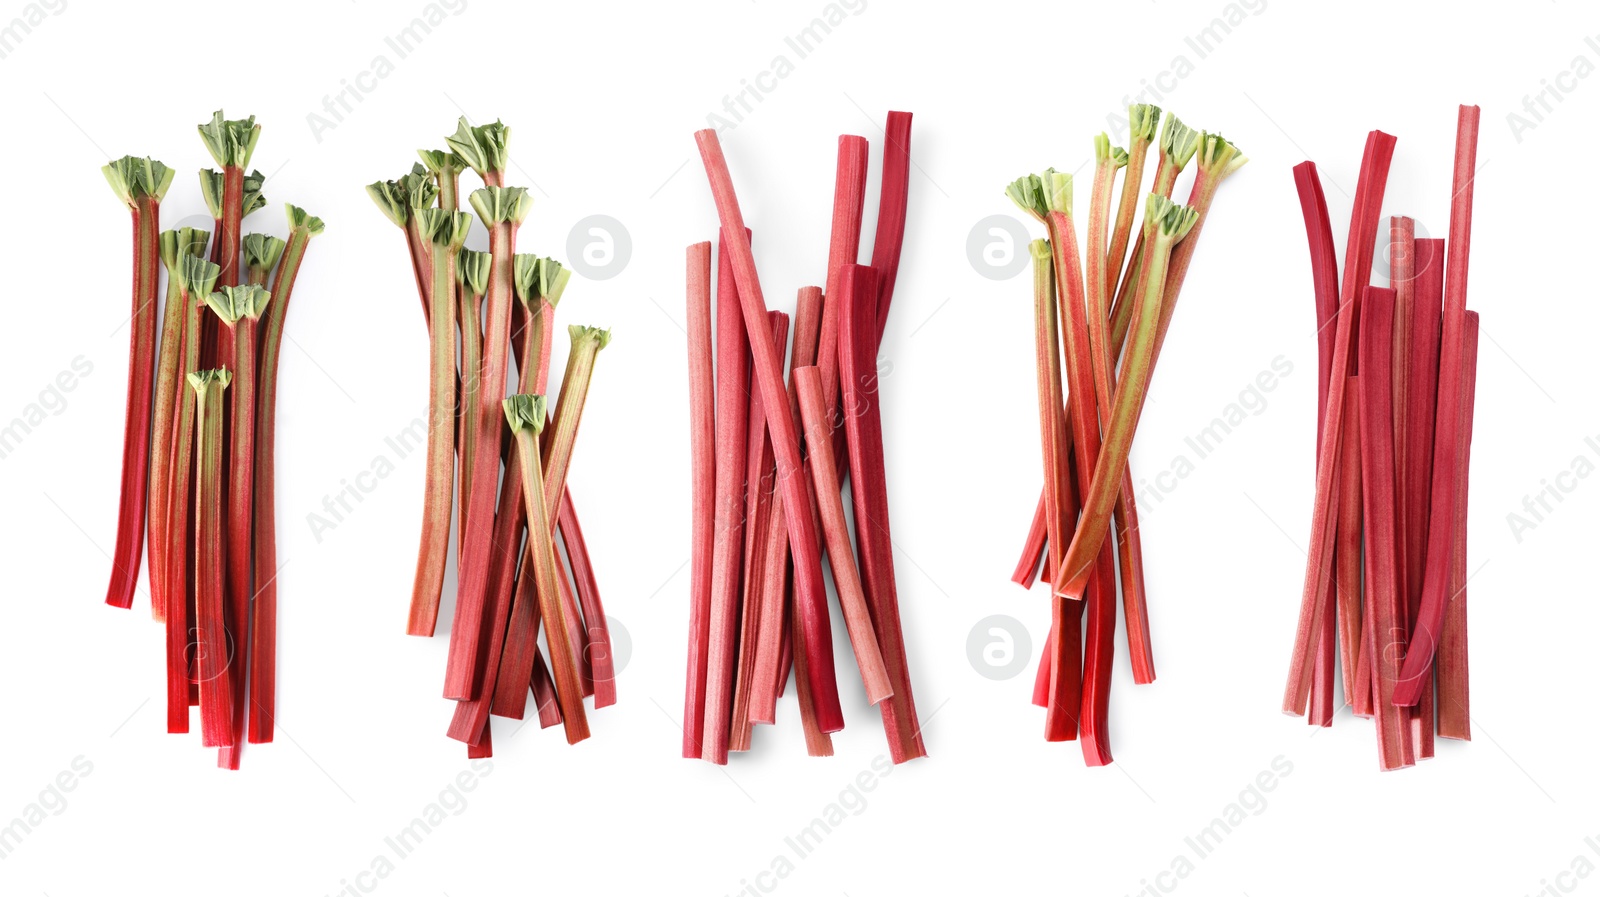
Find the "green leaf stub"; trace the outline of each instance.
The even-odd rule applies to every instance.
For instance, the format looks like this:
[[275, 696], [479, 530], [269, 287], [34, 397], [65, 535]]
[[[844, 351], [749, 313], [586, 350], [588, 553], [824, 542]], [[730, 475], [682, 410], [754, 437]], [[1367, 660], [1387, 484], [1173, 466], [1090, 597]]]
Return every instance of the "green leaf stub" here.
[[197, 394], [204, 396], [210, 387], [214, 384], [224, 389], [230, 385], [232, 380], [232, 374], [225, 367], [212, 370], [205, 370], [192, 372], [187, 375], [187, 380]]
[[481, 296], [485, 293], [492, 259], [489, 253], [463, 249], [457, 256], [457, 269], [458, 279], [465, 289], [466, 293], [472, 296]]
[[473, 127], [463, 115], [458, 121], [458, 127], [455, 133], [444, 139], [457, 156], [483, 178], [489, 172], [503, 171], [507, 161], [507, 146], [511, 130], [496, 119], [494, 123]]
[[244, 236], [242, 240], [243, 253], [247, 268], [269, 270], [276, 265], [286, 245], [285, 241], [267, 234], [251, 233]]
[[254, 115], [242, 120], [225, 120], [221, 110], [216, 110], [211, 121], [197, 126], [200, 135], [216, 164], [225, 168], [230, 166], [240, 168], [247, 167], [260, 134], [260, 126], [255, 124]]
[[524, 187], [496, 187], [490, 186], [474, 191], [470, 197], [471, 204], [485, 224], [489, 226], [508, 221], [520, 225], [530, 209], [532, 203]]
[[528, 428], [535, 434], [541, 432], [544, 426], [546, 417], [546, 400], [543, 395], [525, 394], [511, 395], [503, 400], [503, 410], [514, 433]]
[[291, 231], [303, 229], [313, 236], [321, 234], [325, 226], [323, 220], [308, 213], [303, 209], [287, 202], [285, 205], [288, 224]]

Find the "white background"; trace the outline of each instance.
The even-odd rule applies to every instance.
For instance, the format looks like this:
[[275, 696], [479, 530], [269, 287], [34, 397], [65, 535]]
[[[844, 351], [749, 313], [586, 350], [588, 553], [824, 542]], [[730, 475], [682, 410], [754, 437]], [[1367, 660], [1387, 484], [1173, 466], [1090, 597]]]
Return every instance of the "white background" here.
[[[1600, 623], [1591, 578], [1598, 485], [1580, 479], [1555, 512], [1517, 539], [1506, 517], [1581, 456], [1600, 464], [1594, 400], [1591, 162], [1600, 79], [1562, 75], [1563, 102], [1519, 138], [1505, 116], [1576, 64], [1600, 65], [1600, 19], [1580, 5], [1348, 3], [1316, 10], [1260, 0], [1203, 58], [1187, 41], [1230, 10], [1221, 0], [1119, 4], [859, 4], [803, 61], [786, 45], [826, 4], [733, 0], [694, 8], [463, 1], [403, 60], [385, 43], [425, 7], [414, 2], [94, 4], [68, 0], [1, 59], [7, 343], [0, 360], [0, 423], [22, 415], [79, 355], [93, 368], [0, 463], [5, 568], [0, 824], [18, 814], [80, 756], [93, 770], [0, 864], [4, 894], [488, 894], [493, 889], [728, 895], [939, 892], [1135, 894], [1186, 855], [1194, 870], [1150, 893], [1277, 895], [1352, 891], [1532, 894], [1545, 887], [1600, 889], [1563, 871], [1596, 862], [1591, 634]], [[885, 111], [915, 111], [909, 230], [883, 352], [885, 424], [900, 598], [930, 759], [892, 770], [804, 860], [786, 846], [887, 750], [849, 659], [839, 666], [848, 724], [830, 761], [805, 758], [793, 699], [726, 770], [678, 759], [689, 541], [682, 249], [717, 227], [691, 133], [782, 53], [795, 67], [724, 140], [771, 305], [791, 310], [795, 288], [823, 278], [836, 136], [858, 132], [873, 144], [865, 248], [871, 245]], [[555, 732], [495, 723], [496, 755], [449, 817], [402, 861], [384, 845], [469, 768], [439, 693], [446, 641], [403, 636], [420, 510], [423, 460], [413, 454], [320, 541], [306, 521], [426, 406], [426, 342], [400, 236], [363, 195], [364, 183], [399, 175], [464, 114], [513, 127], [511, 184], [537, 185], [518, 248], [568, 258], [568, 232], [595, 213], [623, 222], [633, 253], [617, 277], [572, 282], [560, 318], [610, 326], [571, 475], [609, 611], [632, 639], [617, 706], [593, 714], [594, 738], [572, 748]], [[1277, 711], [1297, 610], [1312, 492], [1316, 363], [1309, 267], [1290, 167], [1308, 156], [1320, 164], [1341, 252], [1365, 132], [1380, 127], [1400, 138], [1383, 212], [1411, 214], [1430, 235], [1445, 234], [1457, 103], [1484, 107], [1469, 306], [1483, 313], [1470, 517], [1474, 738], [1407, 772], [1379, 774], [1371, 725], [1343, 714], [1323, 733]], [[1146, 81], [1192, 126], [1222, 130], [1252, 158], [1219, 194], [1152, 389], [1132, 462], [1137, 476], [1162, 470], [1279, 355], [1293, 366], [1260, 408], [1142, 518], [1159, 682], [1134, 689], [1119, 636], [1111, 768], [1085, 769], [1076, 744], [1045, 744], [1028, 672], [1000, 682], [978, 674], [967, 648], [976, 623], [995, 613], [1022, 621], [1037, 652], [1048, 623], [1046, 599], [1007, 580], [1038, 492], [1028, 278], [990, 279], [967, 256], [974, 225], [1010, 209], [1002, 185], [1028, 170], [1078, 167], [1096, 134]], [[246, 223], [282, 235], [285, 199], [325, 218], [293, 297], [279, 393], [280, 738], [227, 774], [193, 736], [163, 734], [161, 636], [143, 591], [132, 612], [102, 605], [114, 535], [127, 348], [128, 223], [96, 170], [111, 156], [148, 153], [178, 170], [162, 223], [205, 216], [192, 171], [211, 164], [193, 127], [218, 107], [265, 124], [253, 165], [270, 174], [267, 208]], [[1186, 845], [1275, 762], [1292, 767], [1210, 856], [1198, 860]], [[373, 88], [320, 136], [306, 119], [347, 82]], [[386, 878], [364, 875], [381, 854], [394, 863]], [[366, 77], [381, 53], [393, 72]]]

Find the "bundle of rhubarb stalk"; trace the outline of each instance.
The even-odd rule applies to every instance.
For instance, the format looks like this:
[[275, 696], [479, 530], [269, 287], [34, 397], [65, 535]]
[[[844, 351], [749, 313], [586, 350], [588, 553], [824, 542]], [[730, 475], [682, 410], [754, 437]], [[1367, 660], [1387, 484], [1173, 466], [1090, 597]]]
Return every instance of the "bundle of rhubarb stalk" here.
[[[1136, 507], [1127, 462], [1149, 383], [1204, 223], [1220, 183], [1247, 161], [1234, 145], [1217, 134], [1193, 131], [1170, 114], [1163, 125], [1159, 108], [1142, 103], [1129, 107], [1130, 148], [1114, 148], [1104, 133], [1094, 139], [1095, 160], [1084, 253], [1080, 260], [1073, 209], [1072, 176], [1050, 170], [1016, 180], [1006, 190], [1012, 201], [1046, 227], [1048, 238], [1032, 242], [1037, 377], [1044, 487], [1013, 581], [1028, 588], [1036, 575], [1052, 584], [1052, 625], [1034, 686], [1033, 703], [1046, 708], [1046, 740], [1079, 740], [1088, 766], [1112, 762], [1107, 725], [1120, 573], [1125, 626], [1134, 681], [1145, 684], [1155, 681]], [[1187, 206], [1169, 199], [1180, 174], [1193, 157], [1197, 167]], [[1150, 193], [1142, 194], [1146, 155], [1154, 145], [1160, 152]], [[1112, 201], [1119, 169], [1123, 184], [1113, 218]], [[1131, 227], [1141, 204], [1145, 214], [1137, 233]]]
[[[133, 216], [131, 343], [118, 531], [107, 604], [128, 609], [136, 592], [142, 547], [146, 548], [153, 615], [165, 625], [168, 733], [188, 733], [190, 706], [200, 706], [203, 745], [220, 748], [219, 766], [237, 770], [243, 745], [274, 740], [276, 635], [275, 448], [276, 380], [283, 329], [293, 288], [309, 239], [323, 230], [322, 221], [289, 204], [287, 241], [260, 233], [242, 234], [242, 218], [266, 205], [260, 171], [245, 174], [261, 130], [253, 118], [226, 121], [220, 110], [197, 130], [220, 170], [201, 169], [199, 186], [215, 222], [215, 236], [193, 228], [159, 231], [160, 208], [175, 172], [151, 158], [124, 157], [103, 167], [105, 178]], [[159, 294], [159, 265], [167, 271], [164, 301]]]
[[[711, 243], [688, 247], [687, 298], [693, 498], [690, 619], [682, 755], [725, 765], [730, 751], [749, 750], [755, 723], [772, 723], [792, 665], [805, 743], [810, 756], [832, 755], [831, 734], [844, 728], [832, 648], [832, 622], [820, 564], [825, 553], [868, 701], [880, 710], [894, 763], [926, 756], [913, 700], [893, 569], [876, 360], [895, 283], [906, 219], [911, 113], [890, 112], [886, 127], [879, 215], [870, 266], [857, 265], [868, 162], [868, 141], [852, 134], [839, 137], [831, 237], [823, 288], [800, 287], [794, 317], [767, 308], [754, 264], [750, 240], [715, 130], [695, 134], [721, 224], [716, 275], [715, 366], [713, 362]], [[840, 490], [844, 477], [850, 479], [856, 540], [852, 546]], [[787, 385], [782, 371], [786, 349], [790, 355]]]
[[1311, 256], [1320, 366], [1316, 493], [1305, 583], [1283, 708], [1315, 725], [1333, 724], [1336, 656], [1344, 697], [1356, 716], [1375, 718], [1381, 768], [1394, 770], [1433, 756], [1435, 736], [1470, 740], [1466, 591], [1466, 508], [1479, 327], [1478, 314], [1465, 308], [1479, 114], [1477, 106], [1462, 106], [1458, 114], [1448, 239], [1416, 239], [1413, 219], [1393, 216], [1389, 222], [1390, 287], [1370, 284], [1381, 220], [1380, 212], [1396, 138], [1377, 130], [1369, 133], [1356, 189], [1341, 280], [1322, 186], [1312, 161], [1294, 167]]
[[[592, 695], [597, 708], [616, 703], [614, 668], [605, 612], [567, 479], [595, 361], [611, 334], [596, 327], [569, 326], [571, 349], [557, 399], [546, 402], [556, 309], [572, 272], [551, 259], [515, 252], [516, 233], [533, 203], [525, 188], [504, 186], [509, 129], [499, 122], [472, 127], [463, 117], [444, 150], [420, 150], [421, 163], [400, 179], [368, 185], [369, 194], [405, 237], [430, 343], [429, 426], [421, 540], [407, 627], [410, 635], [433, 636], [443, 589], [453, 517], [458, 527], [457, 589], [443, 695], [456, 703], [447, 736], [465, 743], [470, 758], [492, 756], [490, 715], [523, 719], [530, 690], [542, 728], [563, 723], [569, 744], [589, 737], [583, 699]], [[488, 232], [488, 252], [464, 249], [472, 215], [461, 210], [460, 175], [469, 167], [486, 185], [465, 197]], [[514, 359], [516, 385], [506, 397]], [[559, 532], [565, 563], [554, 541]], [[546, 648], [538, 643], [542, 622]]]

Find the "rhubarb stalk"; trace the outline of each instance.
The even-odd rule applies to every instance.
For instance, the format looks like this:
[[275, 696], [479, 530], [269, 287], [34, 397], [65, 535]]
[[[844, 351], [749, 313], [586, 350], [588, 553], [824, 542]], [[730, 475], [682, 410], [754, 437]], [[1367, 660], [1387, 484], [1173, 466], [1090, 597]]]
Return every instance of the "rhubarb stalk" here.
[[203, 744], [209, 748], [229, 745], [233, 737], [229, 667], [232, 659], [225, 623], [224, 573], [222, 558], [224, 528], [221, 471], [223, 444], [223, 393], [233, 377], [225, 368], [188, 374], [188, 380], [197, 397], [197, 469], [195, 534], [196, 618], [193, 648], [199, 686]]
[[1418, 617], [1412, 623], [1412, 633], [1393, 699], [1400, 706], [1415, 706], [1432, 683], [1431, 668], [1449, 600], [1455, 520], [1456, 459], [1454, 449], [1458, 441], [1460, 394], [1463, 387], [1465, 309], [1479, 118], [1478, 106], [1463, 106], [1459, 108], [1449, 235], [1446, 247], [1444, 296], [1435, 431], [1429, 529], [1422, 595]]
[[1456, 446], [1457, 486], [1453, 540], [1450, 604], [1444, 621], [1437, 661], [1438, 700], [1437, 705], [1438, 736], [1470, 741], [1471, 731], [1469, 688], [1467, 584], [1467, 509], [1471, 438], [1474, 412], [1479, 322], [1478, 312], [1466, 311], [1464, 321], [1462, 379], [1460, 398], [1460, 424]]
[[136, 588], [145, 538], [147, 486], [150, 447], [152, 387], [155, 379], [158, 305], [159, 207], [175, 173], [154, 159], [126, 156], [101, 168], [114, 192], [130, 210], [133, 239], [129, 366], [117, 532], [106, 603], [123, 608], [130, 608]]

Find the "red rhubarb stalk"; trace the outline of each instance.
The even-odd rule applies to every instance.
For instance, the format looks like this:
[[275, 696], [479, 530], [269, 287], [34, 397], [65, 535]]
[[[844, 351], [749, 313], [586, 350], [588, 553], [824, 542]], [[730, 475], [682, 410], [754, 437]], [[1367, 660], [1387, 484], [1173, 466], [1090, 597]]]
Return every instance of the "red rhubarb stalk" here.
[[[703, 659], [692, 652], [689, 659], [695, 673], [690, 676], [686, 693], [683, 756], [697, 758], [705, 756], [707, 722], [715, 730], [732, 698], [727, 689], [732, 676], [746, 513], [744, 489], [748, 431], [748, 343], [726, 231], [719, 238], [717, 288], [716, 402], [717, 406], [716, 459], [716, 501], [710, 614], [701, 636]], [[713, 763], [720, 752], [712, 751]]]
[[[794, 559], [795, 595], [804, 629], [803, 648], [810, 654], [806, 667], [821, 729], [829, 733], [844, 728], [834, 667], [827, 603], [821, 573], [816, 528], [809, 509], [795, 425], [790, 415], [778, 414], [769, 417], [769, 429], [776, 453], [777, 471]], [[766, 407], [783, 408], [787, 397], [779, 360], [770, 343], [761, 338], [766, 324], [766, 308], [730, 174], [714, 129], [705, 129], [695, 134], [730, 253], [747, 331], [750, 335], [755, 378]], [[897, 683], [895, 702], [903, 695], [909, 700], [909, 692], [902, 692]], [[865, 347], [875, 355], [875, 340]]]
[[1471, 438], [1474, 412], [1479, 322], [1478, 312], [1469, 311], [1465, 313], [1460, 417], [1456, 454], [1458, 488], [1456, 497], [1450, 604], [1444, 620], [1437, 662], [1438, 701], [1437, 725], [1439, 737], [1471, 740], [1468, 649], [1467, 564], [1467, 509]]
[[894, 764], [926, 755], [913, 697], [894, 575], [883, 440], [881, 431], [879, 379], [876, 366], [878, 325], [876, 319], [878, 290], [875, 271], [869, 267], [848, 265], [841, 279], [841, 314], [840, 351], [844, 417], [852, 484], [854, 517], [862, 581], [893, 695], [878, 703]]
[[254, 602], [251, 629], [249, 735], [250, 743], [272, 742], [276, 711], [275, 698], [277, 584], [275, 490], [276, 406], [278, 364], [288, 307], [309, 240], [325, 230], [322, 220], [293, 205], [285, 205], [290, 233], [271, 283], [271, 297], [259, 335], [257, 384], [254, 528]]
[[[446, 671], [445, 698], [464, 700], [474, 697], [479, 687], [477, 653], [484, 620], [501, 441], [500, 405], [506, 379], [510, 311], [514, 290], [515, 233], [531, 205], [524, 188], [490, 187], [473, 192], [470, 202], [490, 230], [491, 271], [485, 298], [485, 343], [476, 457], [461, 462], [473, 465], [473, 486], [467, 527], [459, 536], [466, 543], [458, 570], [458, 593]], [[563, 702], [563, 713], [572, 712]]]
[[1360, 357], [1362, 485], [1367, 593], [1366, 635], [1373, 660], [1373, 683], [1381, 766], [1388, 770], [1414, 764], [1410, 726], [1405, 712], [1393, 704], [1395, 677], [1403, 649], [1402, 603], [1396, 575], [1392, 390], [1392, 333], [1394, 290], [1369, 286], [1364, 291], [1361, 312]]
[[886, 120], [877, 227], [875, 231], [871, 266], [879, 273], [879, 294], [877, 312], [879, 332], [876, 339], [881, 344], [896, 281], [903, 242], [907, 214], [910, 172], [910, 143], [912, 112], [889, 111]]
[[158, 622], [164, 620], [166, 604], [165, 578], [170, 484], [172, 475], [173, 445], [177, 413], [187, 391], [183, 380], [184, 334], [187, 302], [182, 289], [182, 268], [187, 259], [202, 256], [209, 236], [208, 232], [187, 228], [162, 232], [159, 239], [160, 258], [169, 275], [163, 313], [155, 386], [149, 487], [148, 570], [152, 596], [152, 610]]
[[[708, 240], [688, 247], [686, 265], [689, 372], [689, 414], [692, 478], [690, 612], [686, 682], [686, 705], [693, 704], [704, 692], [716, 528], [716, 427], [714, 370], [712, 356], [712, 328], [711, 245]], [[691, 746], [691, 712], [685, 712], [683, 753], [687, 757], [699, 757], [698, 736]]]
[[868, 145], [866, 139], [853, 135], [842, 135], [838, 142], [834, 198], [827, 267], [825, 274], [824, 306], [817, 360], [831, 417], [838, 407], [839, 377], [838, 336], [840, 327], [839, 284], [843, 266], [857, 263], [864, 208], [864, 200], [868, 162]]
[[145, 538], [147, 487], [151, 434], [152, 388], [155, 376], [158, 306], [159, 205], [173, 178], [174, 172], [152, 159], [126, 156], [101, 168], [112, 189], [130, 210], [133, 239], [129, 367], [117, 533], [106, 603], [123, 608], [130, 608], [137, 585]]
[[[456, 256], [457, 282], [454, 286], [456, 320], [459, 324], [460, 368], [459, 387], [455, 395], [456, 450], [461, 458], [475, 458], [477, 441], [476, 412], [481, 405], [483, 337], [480, 316], [483, 296], [486, 291], [491, 262], [490, 254], [463, 249]], [[464, 532], [472, 491], [471, 467], [463, 464], [457, 484], [457, 532]], [[462, 547], [458, 540], [458, 558]]]
[[1460, 394], [1463, 385], [1464, 323], [1479, 118], [1478, 106], [1463, 106], [1459, 108], [1449, 236], [1447, 246], [1436, 418], [1428, 543], [1420, 609], [1412, 629], [1394, 700], [1399, 706], [1415, 706], [1432, 682], [1430, 672], [1449, 599], [1455, 520], [1456, 461], [1454, 448], [1458, 441]]
[[1345, 699], [1357, 716], [1370, 717], [1373, 711], [1369, 655], [1363, 656], [1362, 521], [1363, 488], [1362, 483], [1360, 394], [1352, 377], [1347, 379], [1338, 470], [1340, 503], [1337, 510], [1336, 561], [1336, 588], [1340, 651]]
[[[1319, 439], [1316, 486], [1310, 547], [1295, 640], [1282, 705], [1283, 712], [1300, 716], [1306, 710], [1314, 664], [1315, 639], [1322, 627], [1321, 615], [1328, 589], [1336, 531], [1337, 459], [1354, 315], [1340, 315], [1336, 326], [1333, 365], [1330, 373], [1327, 414]], [[1341, 292], [1341, 308], [1348, 308], [1368, 282], [1383, 193], [1395, 138], [1375, 130], [1369, 134], [1356, 190], [1356, 204], [1352, 213]]]
[[892, 695], [893, 690], [874, 631], [870, 612], [852, 551], [838, 483], [837, 467], [832, 452], [831, 423], [827, 417], [819, 371], [815, 366], [797, 367], [794, 373], [810, 453], [811, 469], [818, 499], [822, 528], [827, 541], [829, 563], [838, 591], [847, 629], [870, 704], [876, 704]]

